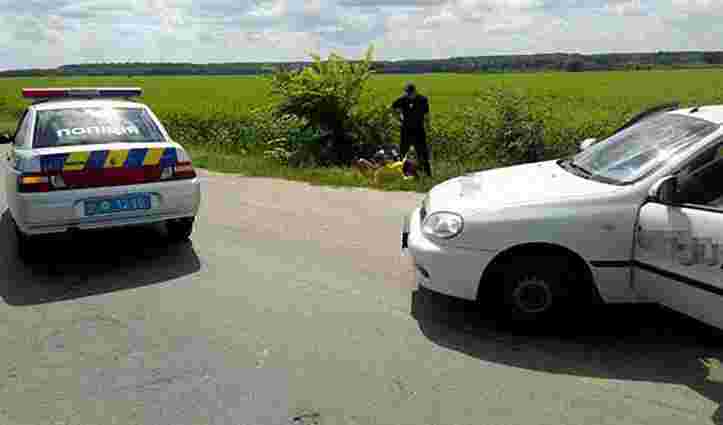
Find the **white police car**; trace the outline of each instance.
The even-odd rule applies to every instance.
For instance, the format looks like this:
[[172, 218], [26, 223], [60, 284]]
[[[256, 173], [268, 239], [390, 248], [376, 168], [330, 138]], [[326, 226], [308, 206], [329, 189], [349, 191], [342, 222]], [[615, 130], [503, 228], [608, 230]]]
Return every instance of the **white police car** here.
[[670, 105], [642, 113], [606, 139], [592, 145], [586, 140], [582, 151], [568, 158], [487, 170], [451, 179], [431, 189], [422, 205], [405, 220], [401, 242], [413, 260], [419, 285], [438, 292], [503, 307], [508, 317], [524, 322], [554, 316], [570, 307], [583, 307], [597, 301], [612, 303], [659, 303], [723, 329], [723, 113], [723, 105], [681, 109]]
[[1, 143], [12, 143], [12, 147], [3, 159], [7, 203], [16, 230], [20, 256], [28, 255], [33, 236], [66, 231], [165, 222], [171, 240], [186, 240], [190, 235], [200, 202], [200, 183], [187, 152], [171, 138], [151, 109], [143, 104], [126, 100], [142, 94], [139, 88], [55, 88], [51, 89], [22, 89], [23, 96], [36, 101], [25, 110], [13, 138], [3, 137]]

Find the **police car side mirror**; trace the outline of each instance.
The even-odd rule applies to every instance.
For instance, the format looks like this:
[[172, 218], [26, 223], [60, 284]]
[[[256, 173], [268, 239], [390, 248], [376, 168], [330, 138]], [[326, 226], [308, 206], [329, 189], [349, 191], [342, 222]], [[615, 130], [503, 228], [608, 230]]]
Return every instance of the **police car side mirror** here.
[[664, 204], [674, 204], [677, 202], [678, 184], [678, 180], [677, 176], [668, 176], [661, 179], [652, 186], [649, 192], [649, 200], [655, 201]]
[[597, 140], [598, 139], [593, 138], [589, 138], [587, 139], [586, 139], [580, 143], [579, 148], [580, 151], [584, 151], [585, 150], [594, 144]]
[[0, 144], [8, 144], [12, 143], [13, 140], [12, 139], [8, 134], [4, 134], [0, 135]]

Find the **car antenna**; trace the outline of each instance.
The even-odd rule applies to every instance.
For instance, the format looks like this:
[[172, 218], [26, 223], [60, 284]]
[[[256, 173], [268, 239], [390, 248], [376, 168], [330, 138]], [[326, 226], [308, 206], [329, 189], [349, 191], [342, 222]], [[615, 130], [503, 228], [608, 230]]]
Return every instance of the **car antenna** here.
[[699, 111], [700, 107], [701, 106], [697, 106], [695, 107], [689, 111], [691, 112], [689, 113], [695, 113]]

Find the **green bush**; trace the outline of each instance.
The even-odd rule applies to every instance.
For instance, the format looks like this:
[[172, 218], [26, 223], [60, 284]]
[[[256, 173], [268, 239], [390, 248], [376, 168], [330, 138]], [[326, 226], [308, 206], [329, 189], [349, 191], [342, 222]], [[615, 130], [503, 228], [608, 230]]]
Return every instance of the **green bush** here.
[[344, 163], [350, 161], [353, 151], [352, 128], [361, 131], [359, 126], [354, 124], [354, 117], [359, 116], [360, 100], [367, 89], [366, 84], [371, 74], [372, 48], [369, 48], [362, 61], [350, 62], [334, 53], [324, 62], [319, 55], [312, 54], [313, 61], [311, 65], [299, 70], [278, 70], [271, 75], [271, 91], [273, 98], [273, 104], [279, 116], [291, 115], [306, 122], [309, 126], [331, 135], [331, 153], [320, 149], [319, 154], [323, 152], [333, 155], [328, 158], [319, 158], [319, 162], [333, 162]]
[[182, 144], [201, 144], [210, 151], [234, 154], [260, 154], [267, 150], [269, 142], [283, 138], [292, 131], [302, 127], [303, 122], [291, 116], [277, 116], [271, 108], [267, 106], [258, 108], [237, 111], [233, 113], [218, 111], [208, 111], [201, 116], [197, 113], [176, 111], [167, 113], [160, 117], [175, 140]]
[[264, 154], [268, 158], [272, 159], [282, 164], [298, 168], [303, 167], [312, 167], [321, 165], [319, 159], [323, 156], [322, 153], [324, 149], [322, 134], [317, 130], [310, 127], [302, 128], [291, 128], [285, 136], [274, 139], [267, 143], [267, 148]]
[[494, 88], [481, 93], [478, 99], [479, 111], [486, 111], [486, 124], [482, 127], [483, 131], [491, 136], [490, 140], [485, 145], [488, 156], [495, 159], [500, 165], [510, 165], [543, 159], [545, 142], [545, 122], [536, 112], [530, 98], [522, 92], [508, 89]]
[[368, 91], [365, 96], [356, 107], [351, 109], [349, 119], [349, 127], [348, 131], [354, 145], [380, 145], [392, 143], [398, 141], [399, 137], [399, 125], [396, 117], [389, 105], [378, 100], [380, 97], [375, 91]]

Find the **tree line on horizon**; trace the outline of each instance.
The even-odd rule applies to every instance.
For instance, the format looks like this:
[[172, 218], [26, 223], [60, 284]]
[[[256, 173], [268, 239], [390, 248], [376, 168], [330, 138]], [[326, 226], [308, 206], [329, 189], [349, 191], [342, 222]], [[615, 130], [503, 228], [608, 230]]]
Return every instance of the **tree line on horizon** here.
[[[377, 73], [405, 74], [434, 73], [480, 73], [562, 71], [572, 72], [618, 70], [639, 70], [708, 67], [715, 67], [723, 65], [723, 51], [690, 51], [684, 52], [628, 53], [615, 53], [586, 55], [563, 53], [458, 57], [443, 59], [387, 61], [374, 61], [371, 68]], [[69, 76], [108, 76], [175, 75], [248, 75], [269, 74], [278, 69], [293, 69], [308, 66], [311, 62], [247, 62], [199, 64], [191, 63], [157, 63], [127, 62], [125, 63], [94, 63], [65, 65], [50, 69], [29, 69], [9, 70], [0, 72], [0, 77]]]

